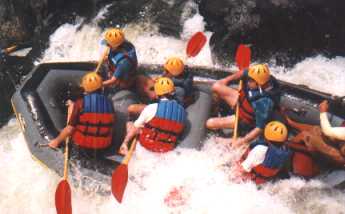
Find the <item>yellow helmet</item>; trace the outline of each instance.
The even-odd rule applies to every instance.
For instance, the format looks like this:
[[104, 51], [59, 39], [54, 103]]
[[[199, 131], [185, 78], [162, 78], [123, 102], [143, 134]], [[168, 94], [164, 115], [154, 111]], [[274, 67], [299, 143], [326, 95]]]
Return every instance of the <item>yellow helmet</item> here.
[[92, 92], [97, 90], [101, 88], [102, 86], [102, 77], [98, 74], [95, 72], [90, 72], [88, 73], [82, 77], [81, 85], [87, 93], [88, 92]]
[[108, 45], [109, 45], [113, 48], [115, 48], [119, 46], [124, 42], [125, 38], [124, 34], [122, 30], [117, 28], [109, 28], [105, 33], [104, 38]]
[[258, 64], [256, 65], [250, 66], [248, 73], [248, 76], [253, 79], [260, 85], [264, 85], [270, 78], [270, 72], [268, 66], [265, 64]]
[[286, 126], [282, 123], [278, 121], [273, 121], [269, 123], [268, 123], [265, 128], [264, 131], [264, 135], [267, 140], [275, 142], [282, 143], [286, 141], [288, 135], [288, 131]]
[[173, 82], [170, 78], [165, 77], [161, 77], [157, 80], [156, 81], [154, 85], [155, 94], [159, 96], [169, 94], [175, 91], [174, 83]]
[[171, 75], [176, 76], [180, 75], [183, 71], [184, 69], [184, 65], [183, 61], [179, 58], [175, 57], [172, 57], [168, 59], [164, 65], [164, 67]]

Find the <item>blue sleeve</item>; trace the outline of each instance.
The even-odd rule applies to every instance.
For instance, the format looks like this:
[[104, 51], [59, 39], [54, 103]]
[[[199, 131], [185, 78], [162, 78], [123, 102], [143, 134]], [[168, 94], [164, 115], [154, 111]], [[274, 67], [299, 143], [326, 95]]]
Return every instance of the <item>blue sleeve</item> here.
[[267, 97], [263, 97], [251, 103], [253, 107], [255, 114], [255, 125], [257, 128], [264, 129], [265, 125], [269, 122], [269, 118], [270, 120], [273, 113], [274, 102], [273, 104], [273, 100]]
[[130, 73], [132, 69], [132, 66], [128, 59], [122, 59], [117, 65], [113, 74], [114, 77], [121, 80], [127, 80], [129, 77]]
[[249, 77], [248, 74], [248, 69], [244, 69], [243, 72], [242, 78], [243, 77], [244, 78], [248, 78]]

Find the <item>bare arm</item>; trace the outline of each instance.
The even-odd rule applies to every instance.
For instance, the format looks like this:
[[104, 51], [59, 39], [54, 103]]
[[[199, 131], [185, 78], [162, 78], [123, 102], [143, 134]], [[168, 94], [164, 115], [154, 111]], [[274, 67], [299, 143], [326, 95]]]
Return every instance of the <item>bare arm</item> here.
[[261, 129], [257, 127], [253, 129], [243, 137], [243, 142], [247, 144], [248, 144], [258, 137], [262, 132], [262, 129]]
[[129, 142], [138, 134], [140, 129], [135, 127], [136, 126], [131, 126], [131, 127], [128, 131], [125, 138], [124, 139], [123, 143], [121, 144], [125, 144], [128, 145]]
[[236, 72], [235, 73], [228, 76], [222, 79], [217, 81], [218, 82], [221, 84], [227, 85], [230, 82], [234, 80], [240, 79], [241, 78], [243, 74], [243, 70], [240, 70]]
[[103, 86], [105, 87], [116, 84], [118, 81], [118, 79], [116, 77], [112, 76], [112, 78], [108, 80], [104, 81], [103, 82]]
[[119, 153], [123, 155], [126, 155], [128, 152], [128, 144], [139, 132], [140, 128], [138, 128], [132, 125], [131, 124], [128, 128], [127, 134], [126, 135], [123, 141], [119, 150]]

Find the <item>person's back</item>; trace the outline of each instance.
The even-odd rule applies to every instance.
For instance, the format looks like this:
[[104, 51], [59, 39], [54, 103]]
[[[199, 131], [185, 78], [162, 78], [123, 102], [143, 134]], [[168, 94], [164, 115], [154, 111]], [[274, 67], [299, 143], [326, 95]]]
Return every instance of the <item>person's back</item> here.
[[138, 62], [137, 61], [136, 51], [134, 45], [128, 41], [126, 39], [120, 46], [115, 49], [110, 49], [108, 56], [109, 76], [110, 77], [114, 75], [117, 79], [124, 81], [129, 81], [130, 79], [131, 78], [135, 76], [136, 71]]
[[[273, 76], [268, 73], [267, 77], [261, 74], [260, 76], [253, 71], [247, 72], [249, 71], [244, 71], [244, 82], [242, 90], [240, 91], [239, 100], [240, 105], [239, 114], [241, 119], [246, 123], [252, 125], [256, 122], [256, 127], [264, 127], [265, 123], [272, 118], [273, 111], [278, 108], [280, 101], [281, 92], [280, 91], [280, 87], [277, 80]], [[250, 88], [247, 83], [251, 78], [258, 82], [264, 82], [258, 87], [254, 88]], [[258, 69], [258, 73], [261, 71]], [[262, 78], [262, 76], [266, 78]]]
[[139, 138], [140, 143], [147, 149], [151, 151], [158, 152], [166, 152], [171, 150], [175, 148], [178, 142], [179, 138], [183, 131], [185, 125], [186, 113], [184, 108], [174, 100], [164, 99], [160, 99], [157, 105], [157, 109], [154, 117], [144, 125]]
[[283, 169], [290, 159], [291, 151], [284, 146], [284, 144], [287, 138], [288, 131], [285, 125], [277, 121], [272, 121], [266, 125], [264, 132], [264, 139], [262, 138], [259, 139], [250, 144], [249, 150], [244, 154], [243, 159], [244, 159], [241, 165], [242, 169], [240, 169], [245, 179], [249, 179], [253, 180], [257, 184], [262, 184], [273, 179], [277, 177], [280, 171]]
[[148, 150], [154, 152], [167, 152], [173, 150], [177, 145], [182, 134], [183, 133], [186, 121], [186, 112], [183, 106], [173, 99], [172, 98], [174, 91], [175, 91], [174, 84], [170, 78], [162, 77], [155, 82], [154, 89], [159, 99], [159, 103], [154, 103], [146, 106], [134, 123], [129, 122], [127, 128], [127, 134], [120, 148], [119, 152], [124, 155], [128, 152], [128, 143], [137, 135], [139, 135], [139, 141], [142, 146]]
[[75, 102], [69, 101], [67, 125], [59, 134], [55, 139], [51, 140], [48, 146], [52, 148], [57, 148], [61, 142], [67, 139], [67, 137], [71, 136], [74, 143], [82, 148], [91, 149], [103, 149], [109, 147], [112, 141], [114, 120], [114, 112], [112, 104], [108, 98], [102, 94], [102, 78], [96, 72], [89, 72], [82, 79], [81, 84], [86, 94]]
[[135, 48], [133, 44], [126, 40], [123, 31], [119, 29], [115, 28], [109, 28], [105, 33], [104, 38], [104, 42], [109, 48], [107, 59], [108, 69], [108, 74], [103, 84], [105, 86], [119, 86], [120, 88], [124, 88], [128, 89], [134, 84], [134, 80], [138, 63]]
[[114, 113], [112, 103], [103, 95], [101, 91], [97, 91], [86, 95], [75, 103], [76, 107], [80, 109], [78, 117], [75, 122], [74, 120], [75, 131], [72, 136], [73, 142], [78, 145], [84, 148], [96, 149], [100, 149], [107, 148], [111, 144], [112, 140], [112, 135], [114, 119]]
[[188, 102], [185, 101], [192, 96], [193, 91], [193, 80], [194, 76], [191, 73], [184, 71], [184, 67], [185, 67], [183, 62], [180, 58], [174, 57], [172, 57], [168, 59], [164, 65], [164, 71], [163, 76], [169, 77], [173, 81], [175, 88], [175, 93], [174, 97], [180, 104], [184, 105]]

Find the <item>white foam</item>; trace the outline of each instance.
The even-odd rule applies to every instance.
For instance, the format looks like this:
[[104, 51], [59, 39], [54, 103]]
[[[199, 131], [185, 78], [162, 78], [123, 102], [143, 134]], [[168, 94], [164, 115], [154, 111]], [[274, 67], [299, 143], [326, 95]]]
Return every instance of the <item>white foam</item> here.
[[[151, 153], [138, 146], [137, 150], [129, 165], [129, 180], [123, 203], [119, 205], [111, 195], [103, 196], [72, 187], [72, 201], [74, 213], [86, 214], [91, 213], [241, 213], [333, 213], [337, 211], [345, 210], [344, 194], [332, 189], [326, 184], [317, 180], [306, 182], [299, 179], [285, 180], [258, 190], [253, 183], [236, 184], [233, 180], [235, 175], [231, 167], [242, 153], [238, 151], [229, 151], [224, 146], [214, 144], [212, 139], [207, 141], [203, 149], [199, 151], [178, 148], [174, 151], [164, 155]], [[1, 213], [32, 213], [55, 213], [54, 196], [55, 188], [60, 179], [56, 174], [43, 168], [37, 163], [32, 160], [24, 139], [16, 122], [12, 120], [0, 130], [0, 207]], [[139, 61], [143, 63], [156, 63], [161, 64], [171, 55], [184, 57], [186, 44], [189, 36], [198, 31], [204, 31], [204, 23], [201, 16], [197, 14], [192, 17], [186, 19], [181, 39], [163, 36], [157, 33], [156, 26], [146, 23], [130, 24], [124, 28], [127, 38], [134, 43], [137, 49]], [[102, 32], [100, 28], [93, 24], [87, 24], [78, 29], [81, 21], [76, 24], [64, 24], [51, 35], [50, 45], [39, 62], [60, 61], [74, 61], [97, 60], [100, 54], [99, 47]], [[330, 59], [319, 56], [307, 59], [296, 65], [293, 69], [283, 73], [284, 68], [271, 65], [273, 73], [285, 80], [310, 86], [323, 90], [328, 90], [332, 93], [344, 95], [344, 68], [345, 60], [341, 57]], [[186, 204], [175, 208], [168, 207], [164, 202], [169, 192], [177, 187], [183, 187]], [[188, 60], [189, 64], [213, 66], [209, 47], [207, 43], [205, 47], [195, 59]], [[209, 39], [211, 32], [205, 32]]]

